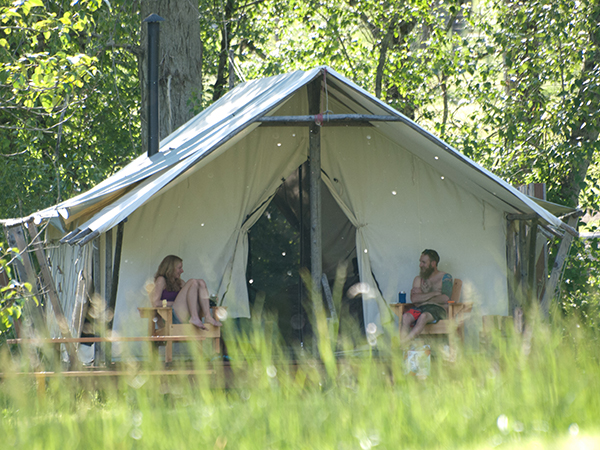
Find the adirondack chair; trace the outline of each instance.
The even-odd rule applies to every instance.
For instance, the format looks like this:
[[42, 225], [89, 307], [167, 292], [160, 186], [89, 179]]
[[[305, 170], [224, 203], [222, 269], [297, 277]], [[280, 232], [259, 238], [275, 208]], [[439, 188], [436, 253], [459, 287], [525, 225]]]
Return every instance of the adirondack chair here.
[[[179, 337], [178, 341], [184, 341], [195, 340], [202, 341], [206, 339], [213, 339], [215, 352], [220, 354], [220, 349], [221, 327], [216, 327], [210, 324], [205, 324], [207, 329], [203, 330], [191, 324], [173, 324], [173, 311], [171, 307], [138, 307], [141, 318], [148, 319], [148, 336], [158, 336]], [[165, 362], [168, 363], [172, 362], [173, 350], [173, 340], [168, 340], [165, 344]], [[210, 308], [214, 312], [216, 308]], [[151, 341], [150, 345], [155, 345]]]
[[[460, 296], [463, 282], [459, 279], [454, 279], [453, 289], [451, 298], [448, 304], [448, 319], [440, 320], [434, 324], [427, 324], [421, 334], [427, 335], [450, 334], [455, 329], [460, 339], [464, 341], [464, 320], [467, 313], [471, 312], [473, 306], [472, 302], [460, 303]], [[411, 303], [398, 303], [389, 305], [397, 316], [402, 320], [402, 315], [415, 305]]]

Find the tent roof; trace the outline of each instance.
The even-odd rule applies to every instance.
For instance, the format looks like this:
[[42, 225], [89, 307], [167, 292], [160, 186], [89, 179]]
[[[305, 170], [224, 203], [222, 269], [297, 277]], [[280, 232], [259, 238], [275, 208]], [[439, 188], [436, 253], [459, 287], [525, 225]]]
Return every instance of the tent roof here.
[[395, 121], [373, 123], [379, 131], [423, 160], [435, 165], [450, 179], [492, 203], [504, 203], [510, 212], [537, 215], [543, 224], [555, 228], [564, 227], [564, 223], [536, 202], [459, 152], [400, 113], [328, 67], [320, 67], [307, 71], [300, 71], [246, 82], [236, 87], [219, 100], [160, 142], [160, 152], [149, 158], [145, 152], [125, 167], [90, 190], [61, 203], [23, 218], [1, 221], [8, 226], [32, 219], [38, 221], [49, 220], [58, 228], [66, 232], [75, 220], [89, 218], [64, 238], [68, 242], [81, 244], [117, 225], [161, 189], [214, 151], [233, 141], [237, 141], [260, 125], [259, 119], [276, 111], [281, 104], [301, 88], [326, 72], [327, 94], [340, 101], [357, 114], [395, 116]]

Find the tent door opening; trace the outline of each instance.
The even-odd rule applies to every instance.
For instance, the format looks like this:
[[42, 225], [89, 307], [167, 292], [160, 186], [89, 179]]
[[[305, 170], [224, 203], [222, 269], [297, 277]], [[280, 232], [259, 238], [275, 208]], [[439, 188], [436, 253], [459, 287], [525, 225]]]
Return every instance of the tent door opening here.
[[[303, 164], [281, 184], [273, 199], [261, 217], [249, 231], [249, 246], [247, 279], [251, 310], [260, 310], [265, 318], [276, 318], [278, 328], [286, 345], [292, 348], [302, 347], [312, 339], [312, 329], [306, 306], [308, 301], [306, 288], [300, 276], [300, 268], [305, 267], [310, 274], [310, 213], [308, 187], [308, 164]], [[338, 266], [343, 264], [346, 268], [343, 292], [359, 280], [356, 258], [356, 229], [345, 215], [322, 182], [322, 244], [323, 248], [322, 267], [331, 288], [334, 284]], [[337, 311], [337, 316], [350, 316], [361, 330], [354, 330], [360, 333], [364, 330], [362, 303], [361, 298], [349, 299], [343, 295], [341, 311]], [[325, 302], [325, 308], [329, 316], [330, 312]]]

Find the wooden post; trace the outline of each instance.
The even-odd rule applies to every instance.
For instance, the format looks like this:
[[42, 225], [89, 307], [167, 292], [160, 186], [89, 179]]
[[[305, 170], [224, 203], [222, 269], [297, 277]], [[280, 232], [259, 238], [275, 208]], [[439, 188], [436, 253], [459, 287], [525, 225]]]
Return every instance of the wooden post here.
[[72, 328], [74, 331], [76, 337], [81, 336], [81, 334], [85, 318], [86, 307], [85, 307], [87, 300], [87, 281], [85, 277], [78, 278], [75, 297], [75, 301], [74, 310], [72, 316]]
[[527, 274], [528, 276], [528, 301], [532, 302], [537, 299], [536, 272], [536, 258], [537, 254], [536, 249], [538, 225], [538, 219], [536, 218], [530, 221], [529, 233], [528, 266]]
[[[98, 302], [101, 297], [102, 299], [101, 286], [100, 251], [100, 237], [94, 239], [92, 245], [92, 272], [94, 296], [93, 302]], [[106, 302], [103, 302], [102, 309], [102, 316], [94, 318], [94, 334], [105, 338], [106, 321], [105, 306]], [[104, 361], [103, 352], [104, 343], [100, 342], [96, 342], [94, 345], [94, 360], [95, 364], [102, 363]], [[99, 306], [92, 303], [92, 308], [96, 308]]]
[[[112, 251], [112, 228], [104, 234], [105, 238], [105, 286], [104, 297], [105, 301], [103, 318], [108, 319], [108, 304], [110, 300], [112, 284], [112, 267], [113, 262]], [[104, 364], [108, 366], [112, 363], [112, 358], [111, 343], [105, 343], [104, 348]], [[105, 329], [108, 329], [108, 320], [104, 320], [104, 325]]]
[[518, 305], [516, 297], [516, 293], [518, 285], [517, 272], [517, 246], [516, 221], [508, 219], [507, 222], [507, 254], [508, 296], [509, 301], [508, 310], [510, 316], [514, 310]]
[[[119, 275], [124, 228], [124, 224], [127, 219], [123, 220], [125, 221], [120, 222], [117, 228], [117, 235], [115, 245], [115, 250], [113, 270], [111, 276], [110, 296], [107, 295], [108, 302], [106, 310], [110, 313], [110, 320], [106, 322], [106, 329], [112, 331], [114, 320], [114, 312], [116, 304], [116, 299], [118, 287]], [[105, 350], [105, 363], [109, 366], [112, 362], [112, 344], [107, 344]], [[109, 230], [109, 234], [113, 234]], [[106, 275], [108, 276], [108, 271]]]
[[[317, 296], [321, 294], [322, 254], [321, 206], [321, 127], [317, 124], [313, 122], [309, 128], [310, 187], [309, 193], [310, 197], [311, 237], [311, 273], [313, 293]], [[319, 78], [307, 86], [308, 90], [309, 114], [318, 114], [320, 111], [321, 89], [321, 79]]]
[[25, 315], [30, 318], [34, 328], [40, 334], [44, 336], [48, 335], [47, 327], [44, 316], [44, 309], [41, 303], [41, 297], [38, 289], [37, 276], [33, 267], [29, 253], [27, 249], [27, 245], [22, 226], [20, 225], [15, 227], [5, 228], [5, 232], [8, 243], [11, 247], [17, 247], [21, 256], [22, 262], [17, 259], [13, 263], [20, 280], [30, 283], [32, 287], [32, 294], [40, 303], [39, 307], [28, 300], [24, 304]]
[[[115, 247], [114, 263], [113, 267], [112, 282], [109, 300], [108, 309], [114, 313], [114, 311], [116, 304], [116, 298], [118, 287], [120, 267], [122, 247], [123, 240], [124, 226], [125, 221], [118, 223], [117, 229], [117, 233]], [[113, 320], [111, 318], [110, 324], [111, 324], [110, 328], [112, 329], [112, 324]]]
[[[543, 245], [539, 260], [532, 260], [538, 252], [538, 249], [530, 242], [529, 268], [528, 270], [529, 282], [531, 286], [531, 290], [530, 299], [541, 302], [541, 298], [545, 289], [545, 283], [547, 279], [547, 261], [548, 249], [547, 244]], [[546, 187], [545, 183], [531, 183], [517, 187], [519, 191], [531, 197], [537, 198], [542, 200], [546, 200]], [[531, 238], [537, 239], [539, 220], [536, 218], [532, 220], [531, 229], [535, 232]]]
[[[27, 223], [27, 227], [31, 240], [32, 246], [35, 252], [44, 284], [48, 290], [48, 294], [61, 335], [66, 338], [71, 338], [68, 324], [65, 318], [52, 275], [48, 266], [46, 258], [38, 231], [32, 218]], [[76, 351], [74, 345], [70, 343], [65, 345], [69, 358], [69, 366], [77, 365], [78, 361]]]
[[101, 283], [100, 260], [100, 238], [98, 237], [93, 240], [92, 245], [92, 268], [93, 288], [95, 294], [101, 294]]
[[[555, 296], [558, 282], [562, 273], [565, 260], [568, 255], [573, 237], [570, 233], [565, 232], [560, 244], [552, 269], [541, 303], [541, 309], [544, 314], [548, 316], [550, 302]], [[577, 215], [572, 215], [568, 220], [567, 224], [573, 228], [576, 226], [579, 216]]]
[[[315, 326], [313, 330], [312, 351], [316, 354], [318, 350], [318, 336], [316, 324], [317, 320], [317, 308], [322, 309], [321, 295], [322, 253], [321, 212], [321, 144], [320, 125], [313, 121], [309, 127], [309, 193], [310, 215], [310, 229], [311, 293], [312, 304], [315, 309], [312, 313]], [[309, 114], [320, 114], [321, 89], [321, 82], [320, 77], [307, 85]]]
[[105, 293], [104, 297], [108, 303], [111, 296], [112, 280], [112, 274], [113, 270], [112, 267], [113, 262], [112, 243], [112, 234], [113, 232], [111, 228], [105, 234]]
[[528, 268], [527, 260], [528, 262], [527, 230], [527, 225], [525, 220], [519, 220], [518, 225], [518, 263], [519, 271], [518, 275], [519, 279], [519, 287], [517, 301], [518, 299], [519, 306], [523, 307], [528, 298], [528, 293], [527, 284], [528, 276], [527, 272]]

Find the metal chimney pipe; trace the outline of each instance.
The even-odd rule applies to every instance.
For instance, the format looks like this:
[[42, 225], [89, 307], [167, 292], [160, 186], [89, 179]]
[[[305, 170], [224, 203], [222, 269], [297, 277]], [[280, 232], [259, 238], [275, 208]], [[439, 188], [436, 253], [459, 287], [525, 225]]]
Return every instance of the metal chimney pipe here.
[[148, 149], [147, 153], [149, 157], [159, 152], [159, 88], [158, 84], [159, 76], [159, 22], [164, 21], [164, 19], [156, 14], [150, 14], [143, 22], [148, 22], [148, 35], [147, 46], [148, 68], [147, 72], [148, 78], [148, 113], [147, 117], [148, 131]]

